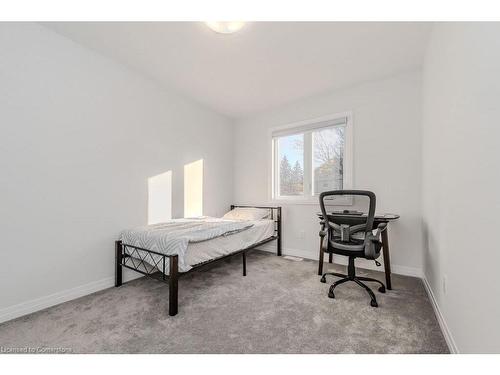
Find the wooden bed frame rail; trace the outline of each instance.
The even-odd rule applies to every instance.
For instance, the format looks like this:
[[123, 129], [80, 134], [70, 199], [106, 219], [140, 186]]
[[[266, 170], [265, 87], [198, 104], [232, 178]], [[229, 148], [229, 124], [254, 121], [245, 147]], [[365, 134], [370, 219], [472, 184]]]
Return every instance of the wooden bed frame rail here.
[[[218, 258], [207, 261], [194, 266], [188, 272], [179, 272], [178, 265], [178, 255], [167, 255], [151, 250], [123, 243], [119, 240], [115, 242], [115, 287], [121, 286], [123, 282], [123, 268], [129, 269], [149, 277], [169, 284], [169, 316], [175, 316], [178, 312], [178, 281], [179, 277], [234, 256], [242, 254], [243, 276], [246, 276], [246, 252], [276, 239], [278, 257], [282, 255], [281, 246], [281, 207], [261, 206], [247, 206], [231, 205], [231, 210], [236, 207], [257, 208], [269, 209], [271, 218], [275, 223], [274, 233], [271, 237], [245, 248]], [[167, 262], [169, 269], [168, 275], [166, 275], [166, 268]]]

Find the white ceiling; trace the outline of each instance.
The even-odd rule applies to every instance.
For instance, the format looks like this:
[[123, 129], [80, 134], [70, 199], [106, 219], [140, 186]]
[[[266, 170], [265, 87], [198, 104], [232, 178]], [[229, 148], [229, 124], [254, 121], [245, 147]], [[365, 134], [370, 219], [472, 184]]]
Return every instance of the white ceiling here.
[[216, 34], [202, 23], [183, 22], [136, 23], [43, 23], [48, 27], [78, 42], [137, 70], [164, 85], [181, 92], [199, 102], [225, 115], [236, 118], [248, 116], [301, 98], [332, 89], [349, 86], [364, 81], [380, 78], [419, 67], [422, 63], [430, 28], [430, 23], [354, 23], [320, 22], [249, 22], [240, 32], [229, 35]]

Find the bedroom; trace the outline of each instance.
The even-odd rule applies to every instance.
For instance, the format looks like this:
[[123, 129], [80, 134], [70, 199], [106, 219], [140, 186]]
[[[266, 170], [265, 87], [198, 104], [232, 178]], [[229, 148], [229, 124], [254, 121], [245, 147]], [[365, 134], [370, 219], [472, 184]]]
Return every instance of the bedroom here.
[[0, 344], [3, 352], [129, 353], [318, 354], [351, 353], [500, 353], [498, 286], [493, 280], [499, 256], [485, 233], [495, 233], [498, 202], [498, 137], [500, 70], [499, 23], [434, 22], [297, 22], [300, 18], [279, 22], [206, 22], [202, 21], [112, 22], [51, 22], [43, 16], [34, 22], [0, 22], [0, 80], [2, 255], [0, 314]]

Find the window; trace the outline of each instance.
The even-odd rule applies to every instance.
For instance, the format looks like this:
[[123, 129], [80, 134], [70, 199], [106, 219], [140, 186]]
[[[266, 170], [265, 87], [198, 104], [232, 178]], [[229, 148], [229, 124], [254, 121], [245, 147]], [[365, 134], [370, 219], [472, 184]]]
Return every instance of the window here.
[[[274, 199], [311, 202], [316, 203], [318, 194], [325, 191], [351, 188], [351, 136], [352, 132], [350, 116], [346, 114], [308, 121], [272, 130], [273, 164], [272, 172], [273, 176], [272, 194]], [[344, 203], [339, 200], [336, 204], [351, 204], [347, 201]]]
[[276, 139], [277, 144], [279, 167], [278, 165], [279, 173], [278, 183], [280, 196], [300, 196], [304, 194], [304, 134], [294, 134], [296, 135], [284, 136]]
[[318, 130], [312, 132], [313, 173], [313, 187], [314, 195], [318, 195], [322, 192], [332, 190], [339, 190], [343, 189], [343, 173], [344, 161], [345, 139], [345, 126], [335, 126]]

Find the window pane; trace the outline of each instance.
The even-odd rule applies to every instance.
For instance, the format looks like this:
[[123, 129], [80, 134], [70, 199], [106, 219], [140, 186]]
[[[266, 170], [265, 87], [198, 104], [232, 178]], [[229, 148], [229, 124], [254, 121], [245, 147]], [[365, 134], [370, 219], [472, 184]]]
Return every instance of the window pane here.
[[324, 191], [335, 190], [339, 190], [343, 188], [343, 175], [344, 157], [345, 135], [345, 127], [340, 126], [321, 130], [313, 132], [313, 176], [314, 194], [317, 195]]
[[291, 196], [302, 195], [304, 192], [304, 134], [297, 134], [278, 138], [277, 142], [278, 146], [278, 165], [279, 187], [279, 196]]

